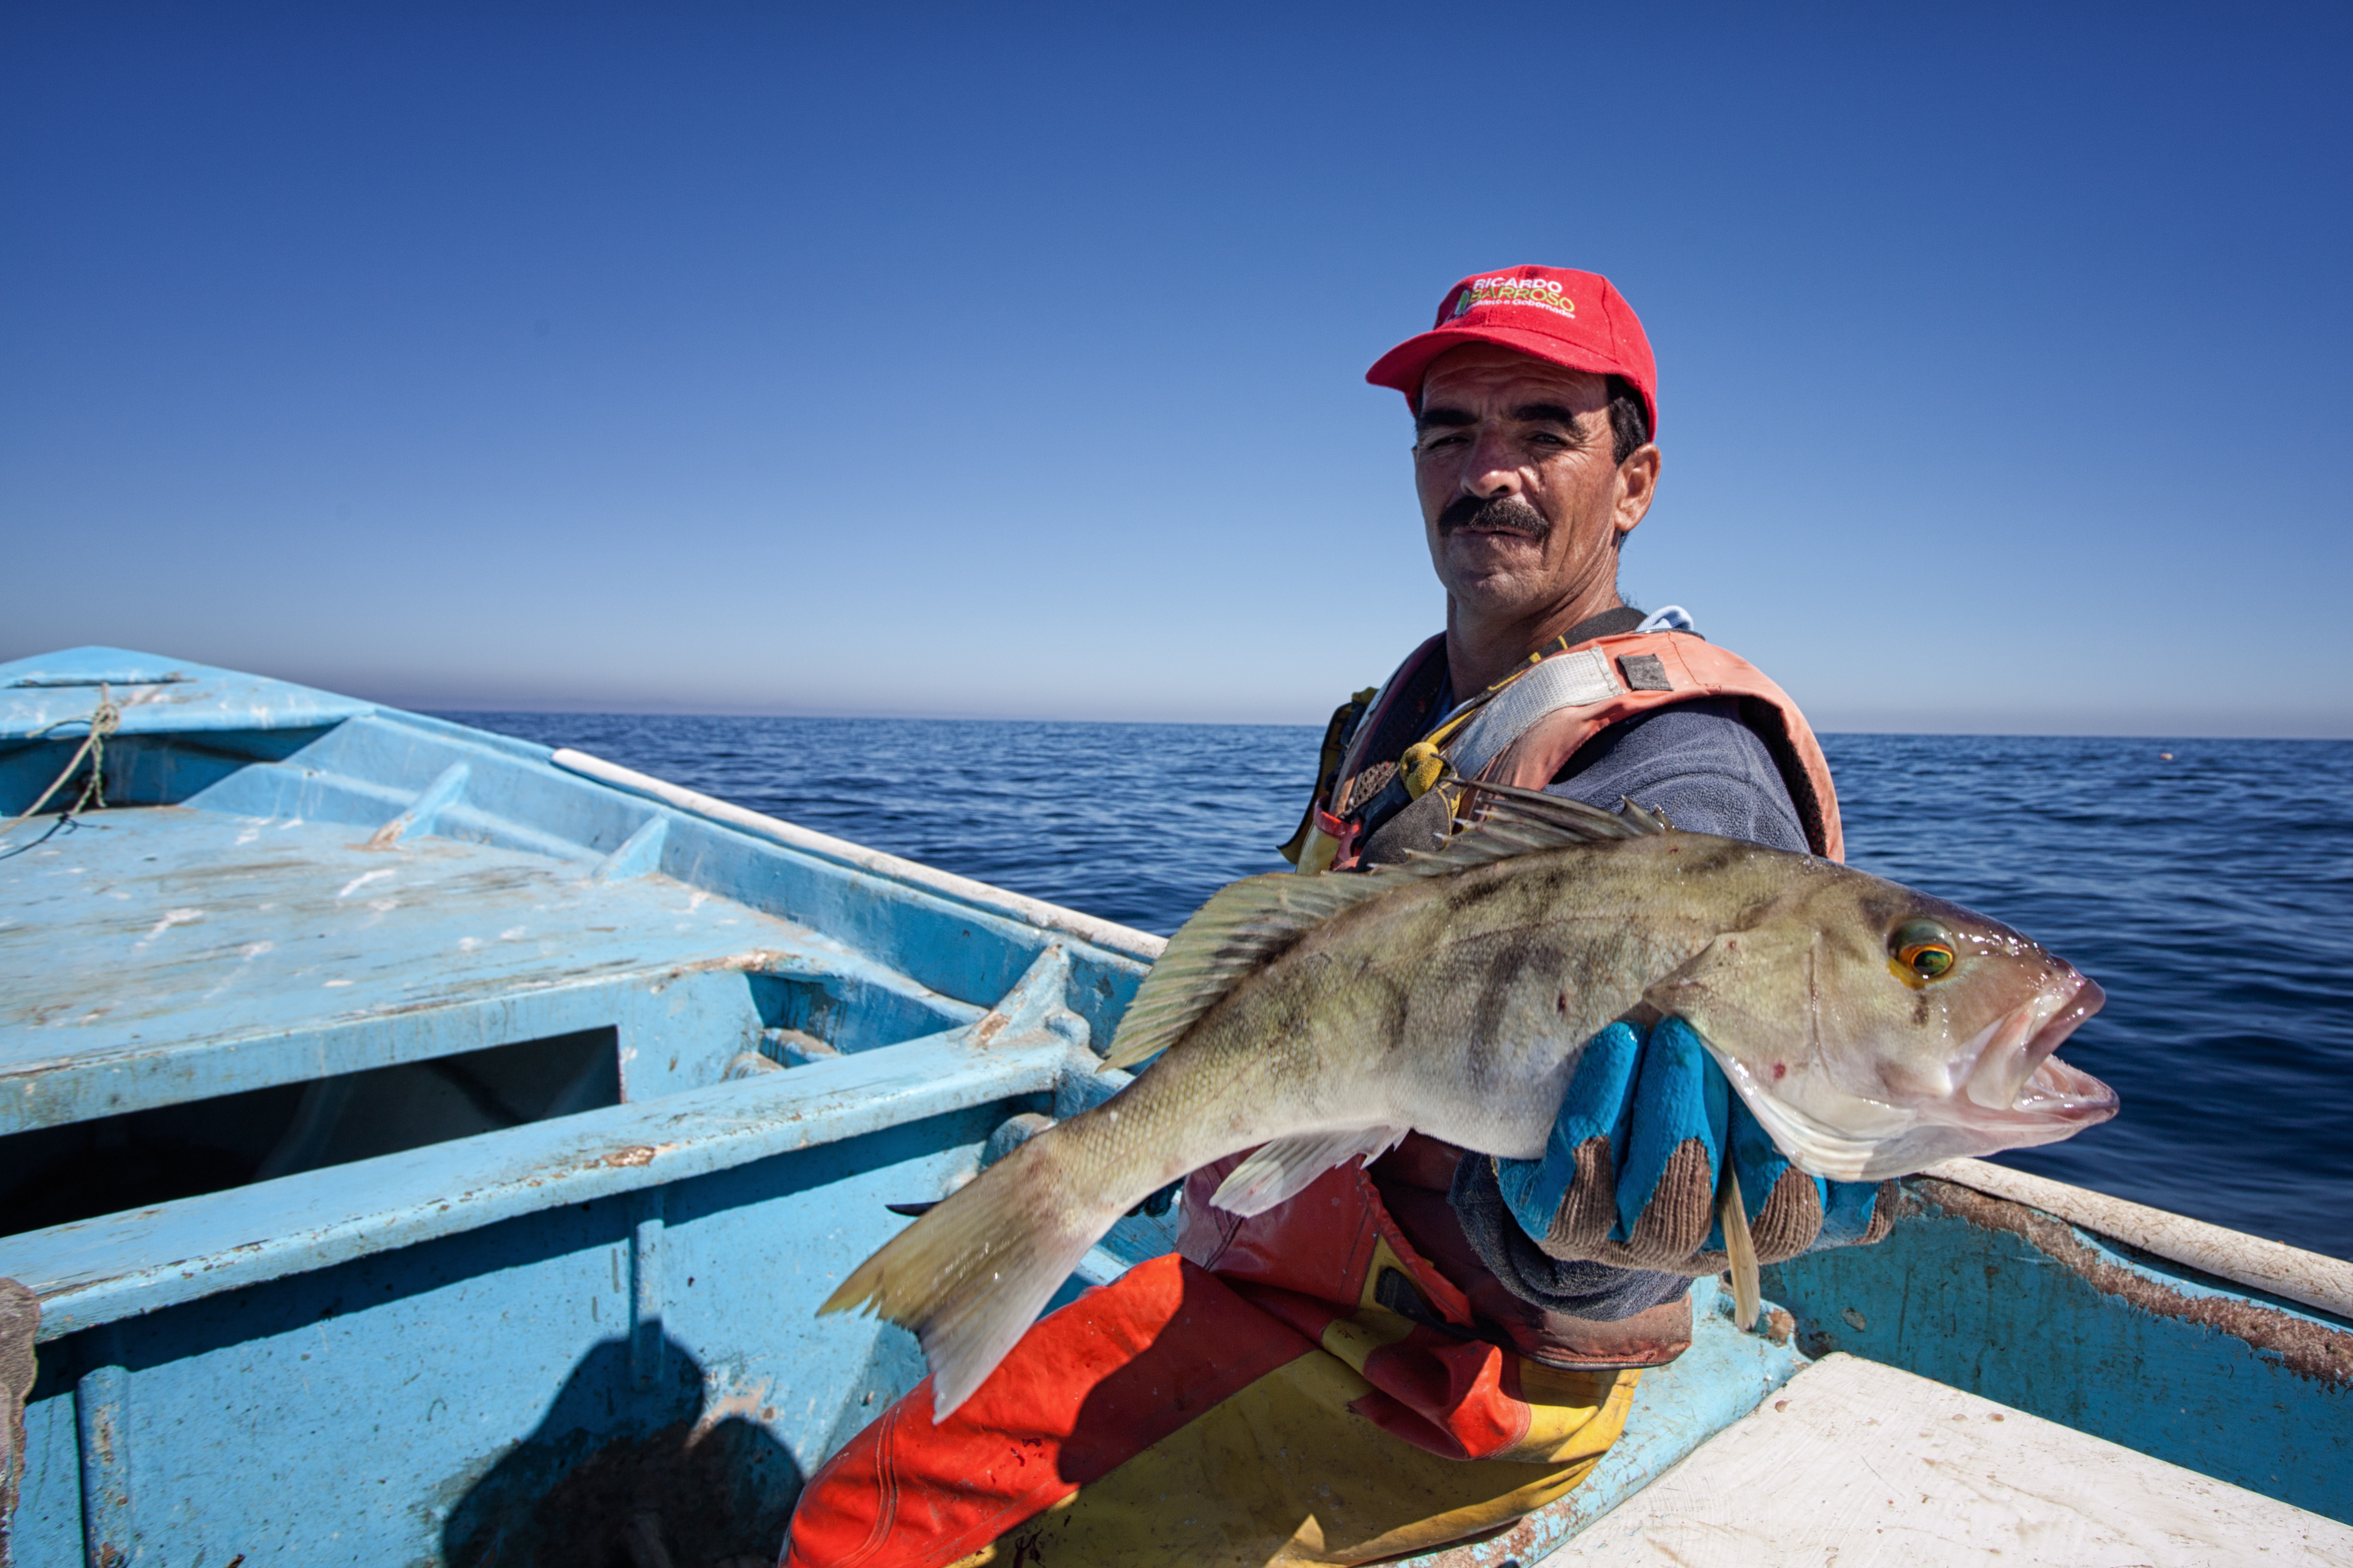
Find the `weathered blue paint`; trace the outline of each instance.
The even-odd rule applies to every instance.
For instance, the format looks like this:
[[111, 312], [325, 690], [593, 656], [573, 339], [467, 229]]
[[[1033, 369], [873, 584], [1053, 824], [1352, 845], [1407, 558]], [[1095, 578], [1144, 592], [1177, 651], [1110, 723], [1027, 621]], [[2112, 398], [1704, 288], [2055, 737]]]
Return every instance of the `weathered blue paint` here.
[[[646, 1214], [638, 1193], [540, 1209], [495, 1224], [198, 1299], [117, 1324], [131, 1395], [121, 1449], [131, 1459], [130, 1526], [149, 1541], [177, 1543], [171, 1560], [354, 1563], [482, 1560], [452, 1551], [496, 1525], [518, 1536], [545, 1493], [605, 1455], [620, 1491], [688, 1466], [714, 1431], [744, 1467], [766, 1476], [735, 1521], [748, 1530], [777, 1529], [800, 1478], [840, 1440], [846, 1410], [871, 1410], [908, 1387], [920, 1369], [902, 1335], [866, 1320], [816, 1319], [813, 1309], [839, 1276], [895, 1225], [881, 1205], [912, 1192], [935, 1194], [962, 1172], [1005, 1108], [992, 1105], [722, 1171], [662, 1188], [659, 1328], [649, 1355], [633, 1333], [648, 1277], [631, 1271]], [[78, 1336], [43, 1346], [44, 1357], [81, 1354]], [[24, 1556], [32, 1563], [79, 1560], [78, 1539], [68, 1554]], [[698, 1507], [709, 1500], [684, 1494], [649, 1504]]]
[[237, 1287], [475, 1228], [556, 1205], [589, 1202], [976, 1106], [1047, 1097], [1074, 1067], [1069, 1041], [1039, 1032], [976, 1047], [967, 1032], [539, 1123], [451, 1145], [438, 1144], [0, 1239], [0, 1272], [42, 1294], [44, 1339]]
[[80, 1458], [80, 1496], [83, 1552], [87, 1560], [102, 1564], [111, 1557], [129, 1559], [136, 1556], [135, 1529], [132, 1512], [132, 1481], [128, 1435], [130, 1374], [122, 1363], [120, 1330], [111, 1324], [91, 1331], [83, 1349], [86, 1365], [76, 1383], [73, 1400]]
[[[649, 1519], [677, 1562], [773, 1552], [803, 1479], [923, 1372], [910, 1337], [871, 1320], [814, 1315], [839, 1278], [902, 1224], [885, 1204], [937, 1197], [976, 1172], [993, 1134], [1016, 1114], [1076, 1115], [1127, 1081], [1097, 1061], [1156, 947], [1153, 940], [730, 810], [585, 759], [317, 691], [115, 649], [0, 664], [0, 818], [22, 809], [74, 755], [104, 679], [124, 718], [106, 749], [106, 810], [17, 855], [54, 817], [0, 834], [0, 1189], [61, 1159], [102, 1177], [127, 1140], [236, 1131], [244, 1174], [208, 1190], [0, 1235], [0, 1268], [44, 1299], [16, 1547], [19, 1563], [490, 1563], [575, 1557]], [[2019, 1235], [1937, 1210], [1870, 1253], [1828, 1255], [1776, 1272], [1810, 1346], [1862, 1349], [2318, 1509], [2345, 1495], [2343, 1383], [2284, 1329], [2263, 1345], [2124, 1301]], [[1804, 1363], [1798, 1346], [1734, 1331], [1708, 1282], [1694, 1351], [1644, 1379], [1628, 1435], [1577, 1492], [1497, 1539], [1424, 1562], [1530, 1563], [1764, 1398]], [[1066, 1285], [1061, 1300], [1173, 1246], [1176, 1215], [1137, 1214], [1118, 1224]], [[2217, 1310], [2269, 1307], [2109, 1251], [2108, 1263]], [[2279, 1321], [2321, 1335], [2342, 1327], [2294, 1310]], [[2041, 1344], [2053, 1322], [2075, 1336], [2063, 1356]], [[740, 1071], [749, 1051], [787, 1070]]]
[[[172, 1561], [470, 1562], [554, 1547], [565, 1488], [652, 1487], [667, 1529], [717, 1547], [771, 1552], [801, 1477], [921, 1373], [907, 1336], [871, 1321], [814, 1316], [833, 1282], [901, 1224], [885, 1203], [937, 1196], [975, 1170], [982, 1143], [1009, 1116], [1100, 1093], [1095, 1055], [1145, 967], [1136, 955], [1020, 920], [1018, 900], [979, 898], [753, 835], [553, 765], [545, 749], [269, 681], [107, 649], [0, 666], [0, 814], [23, 809], [73, 756], [105, 679], [125, 717], [106, 749], [107, 808], [0, 867], [0, 1181], [62, 1137], [276, 1091], [281, 1175], [0, 1237], [0, 1269], [43, 1295], [41, 1378], [27, 1413], [29, 1466], [18, 1561]], [[541, 1120], [331, 1163], [382, 1076], [544, 1040], [606, 1054], [607, 1103], [542, 1094]], [[806, 1066], [727, 1081], [727, 1063], [785, 1039], [816, 1043]], [[1167, 1246], [1166, 1226], [1137, 1229], [1121, 1263]], [[29, 844], [48, 817], [0, 838], [0, 853]]]
[[120, 709], [121, 734], [303, 730], [322, 728], [373, 710], [374, 704], [279, 680], [121, 649], [90, 646], [0, 665], [0, 738], [23, 737], [54, 726], [77, 739], [88, 731], [76, 723], [92, 712], [102, 686]]
[[1931, 1179], [1906, 1183], [1916, 1213], [1873, 1249], [1818, 1253], [1765, 1271], [1767, 1291], [1797, 1315], [1799, 1342], [1814, 1356], [1838, 1350], [1891, 1363], [2335, 1519], [2353, 1521], [2353, 1323], [2126, 1250], [2051, 1216]]
[[635, 1195], [634, 1222], [631, 1232], [629, 1277], [631, 1280], [630, 1352], [633, 1384], [641, 1391], [654, 1386], [661, 1373], [664, 1345], [662, 1252], [666, 1188], [657, 1186], [641, 1190]]

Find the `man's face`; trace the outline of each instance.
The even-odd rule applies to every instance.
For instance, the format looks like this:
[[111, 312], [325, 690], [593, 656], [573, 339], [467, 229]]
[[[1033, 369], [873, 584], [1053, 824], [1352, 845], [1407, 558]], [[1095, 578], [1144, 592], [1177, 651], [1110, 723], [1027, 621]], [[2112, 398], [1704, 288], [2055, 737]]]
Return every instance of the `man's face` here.
[[1639, 522], [1650, 505], [1658, 468], [1658, 450], [1646, 445], [1620, 466], [1614, 459], [1605, 376], [1557, 367], [1493, 345], [1468, 343], [1435, 360], [1425, 379], [1414, 451], [1417, 484], [1434, 568], [1459, 610], [1489, 620], [1534, 616], [1605, 586], [1613, 605], [1618, 540]]

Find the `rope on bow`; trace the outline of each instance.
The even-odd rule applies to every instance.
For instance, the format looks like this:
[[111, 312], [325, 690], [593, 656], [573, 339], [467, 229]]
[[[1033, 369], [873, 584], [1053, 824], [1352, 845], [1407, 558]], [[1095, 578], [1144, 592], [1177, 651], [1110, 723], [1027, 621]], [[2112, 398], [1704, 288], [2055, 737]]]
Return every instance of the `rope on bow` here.
[[107, 683], [100, 683], [98, 705], [90, 714], [58, 720], [28, 731], [29, 737], [38, 737], [64, 725], [87, 722], [90, 731], [58, 776], [23, 811], [0, 827], [0, 835], [15, 829], [37, 813], [70, 780], [87, 757], [90, 763], [88, 780], [73, 805], [64, 809], [52, 833], [88, 807], [103, 805], [103, 761], [106, 738], [118, 731], [122, 716]]

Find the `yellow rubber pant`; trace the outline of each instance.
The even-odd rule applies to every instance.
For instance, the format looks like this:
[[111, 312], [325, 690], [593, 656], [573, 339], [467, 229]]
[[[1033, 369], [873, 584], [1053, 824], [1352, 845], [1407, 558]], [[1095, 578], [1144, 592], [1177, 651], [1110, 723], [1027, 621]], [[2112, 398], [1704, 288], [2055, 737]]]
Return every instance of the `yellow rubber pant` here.
[[1539, 1417], [1512, 1458], [1449, 1459], [1393, 1436], [1347, 1408], [1372, 1388], [1345, 1360], [1326, 1348], [1302, 1356], [1249, 1384], [1173, 1434], [960, 1563], [953, 1568], [1260, 1568], [1270, 1563], [1360, 1565], [1484, 1535], [1566, 1494], [1586, 1478], [1623, 1429], [1639, 1372], [1565, 1373], [1521, 1361], [1521, 1386]]

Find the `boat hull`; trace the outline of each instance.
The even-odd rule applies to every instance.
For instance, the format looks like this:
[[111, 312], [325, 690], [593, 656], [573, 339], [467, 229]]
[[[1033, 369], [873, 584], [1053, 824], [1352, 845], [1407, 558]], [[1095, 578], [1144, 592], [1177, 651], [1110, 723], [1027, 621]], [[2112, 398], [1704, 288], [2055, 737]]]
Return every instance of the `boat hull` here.
[[[838, 840], [602, 762], [273, 681], [101, 648], [0, 666], [0, 817], [20, 811], [71, 765], [102, 699], [120, 704], [100, 811], [0, 831], [0, 1271], [37, 1293], [41, 1315], [12, 1561], [41, 1568], [74, 1563], [501, 1564], [771, 1562], [806, 1478], [923, 1373], [913, 1341], [874, 1320], [815, 1312], [846, 1273], [906, 1222], [886, 1205], [936, 1199], [973, 1175], [1012, 1118], [1075, 1115], [1124, 1082], [1098, 1061], [1159, 940]], [[2219, 1232], [2168, 1263], [2166, 1226], [2069, 1224], [2063, 1188], [2015, 1203], [1993, 1176], [1961, 1169], [1905, 1184], [1910, 1213], [1888, 1240], [1768, 1268], [1765, 1331], [1739, 1333], [1715, 1281], [1699, 1281], [1694, 1349], [1643, 1378], [1626, 1436], [1576, 1490], [1494, 1538], [1414, 1560], [1454, 1568], [1538, 1562], [1839, 1351], [1872, 1358], [2334, 1519], [2353, 1512], [2353, 1293], [2342, 1264], [2301, 1254], [2230, 1274], [2263, 1245]], [[1132, 1216], [1091, 1254], [1057, 1304], [1172, 1246], [1172, 1220]]]

